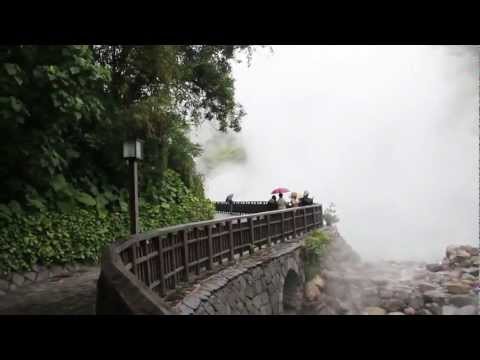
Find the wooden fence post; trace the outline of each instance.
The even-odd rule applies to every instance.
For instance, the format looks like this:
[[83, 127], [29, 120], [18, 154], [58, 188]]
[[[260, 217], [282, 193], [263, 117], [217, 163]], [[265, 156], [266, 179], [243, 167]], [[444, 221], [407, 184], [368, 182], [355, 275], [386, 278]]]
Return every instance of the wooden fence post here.
[[320, 215], [320, 226], [318, 227], [323, 227], [323, 213], [322, 206], [321, 204], [319, 209]]
[[234, 249], [233, 232], [233, 228], [232, 221], [230, 220], [228, 221], [229, 237], [229, 247], [230, 251], [229, 256], [229, 260], [232, 261], [234, 260]]
[[295, 238], [296, 236], [296, 212], [295, 208], [292, 212], [293, 220], [293, 237], [291, 238]]
[[184, 260], [184, 278], [187, 283], [189, 280], [189, 259], [188, 244], [187, 231], [185, 230], [180, 230], [179, 233], [181, 236], [183, 244]]
[[254, 232], [253, 217], [249, 217], [248, 220], [250, 227], [250, 242], [251, 244], [249, 250], [249, 254], [253, 254], [254, 250]]
[[158, 236], [158, 248], [159, 268], [160, 288], [160, 295], [165, 297], [166, 289], [165, 275], [164, 268], [163, 253], [163, 249], [162, 240], [161, 236]]
[[270, 233], [270, 228], [271, 230], [270, 223], [270, 215], [269, 213], [266, 217], [267, 223], [267, 246], [271, 247], [272, 245], [272, 243]]
[[209, 223], [209, 225], [207, 225], [208, 233], [208, 249], [207, 247], [208, 253], [208, 270], [211, 270], [213, 267], [213, 250], [212, 231], [212, 227]]
[[303, 209], [304, 215], [304, 228], [303, 233], [305, 234], [307, 231], [307, 214], [305, 206]]

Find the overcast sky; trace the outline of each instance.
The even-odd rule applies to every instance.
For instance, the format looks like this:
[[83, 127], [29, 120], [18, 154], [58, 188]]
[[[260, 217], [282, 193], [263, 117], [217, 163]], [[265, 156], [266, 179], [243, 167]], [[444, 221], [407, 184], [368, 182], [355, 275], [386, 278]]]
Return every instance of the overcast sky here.
[[277, 186], [284, 186], [299, 192], [308, 189], [315, 199], [325, 205], [334, 201], [341, 221], [337, 226], [346, 239], [360, 254], [369, 259], [387, 259], [440, 260], [447, 244], [478, 244], [479, 108], [479, 62], [475, 52], [441, 46], [273, 46], [274, 51], [260, 50], [254, 55], [251, 67], [244, 63], [234, 65], [237, 98], [248, 114], [244, 119], [239, 139], [245, 146], [248, 157], [247, 163], [240, 166], [225, 166], [207, 178], [207, 195], [215, 200], [223, 200], [228, 193], [235, 192], [235, 200], [268, 200], [270, 191]]

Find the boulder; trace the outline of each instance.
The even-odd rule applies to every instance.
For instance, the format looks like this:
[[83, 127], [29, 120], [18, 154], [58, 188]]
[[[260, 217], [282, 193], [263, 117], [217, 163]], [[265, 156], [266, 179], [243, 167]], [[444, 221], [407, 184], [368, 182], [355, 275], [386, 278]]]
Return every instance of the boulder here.
[[478, 256], [472, 256], [470, 259], [470, 263], [471, 261], [472, 266], [474, 266], [478, 268], [480, 265], [480, 256], [476, 255]]
[[446, 285], [447, 291], [452, 294], [468, 294], [470, 291], [470, 286], [460, 282], [447, 282]]
[[417, 311], [416, 314], [417, 315], [432, 315], [432, 312], [427, 309], [421, 309]]
[[457, 307], [450, 305], [446, 305], [442, 307], [442, 315], [456, 315], [457, 309]]
[[434, 315], [441, 315], [442, 313], [442, 308], [439, 304], [435, 303], [428, 303], [424, 306]]
[[380, 307], [368, 307], [364, 309], [366, 315], [386, 315], [386, 310]]
[[389, 315], [406, 315], [402, 312], [391, 312], [389, 313], [387, 314]]
[[476, 307], [473, 305], [466, 305], [457, 310], [456, 314], [459, 315], [478, 315], [478, 313]]
[[448, 299], [450, 304], [458, 307], [462, 307], [468, 305], [474, 305], [477, 301], [476, 296], [472, 295], [453, 295]]
[[465, 247], [464, 245], [464, 250], [468, 252], [471, 256], [475, 256], [480, 255], [480, 248], [471, 246], [470, 245], [466, 245]]
[[415, 309], [411, 307], [408, 307], [404, 309], [403, 312], [407, 315], [414, 315], [416, 314], [416, 310]]
[[438, 287], [433, 284], [428, 282], [422, 282], [418, 284], [417, 287], [422, 293], [427, 291], [434, 290]]
[[308, 282], [305, 287], [305, 296], [307, 300], [312, 302], [315, 301], [319, 300], [321, 296], [321, 294], [320, 290], [313, 281], [314, 280], [312, 280]]
[[457, 248], [458, 247], [454, 245], [451, 245], [447, 246], [446, 250], [446, 254], [447, 258], [454, 256], [456, 252]]
[[421, 309], [424, 305], [423, 295], [417, 293], [413, 293], [410, 297], [407, 302], [407, 306], [408, 305], [414, 309], [417, 310]]
[[437, 290], [433, 290], [429, 291], [425, 291], [423, 295], [425, 302], [442, 304], [443, 305], [446, 301], [447, 296], [443, 291]]
[[444, 270], [441, 264], [427, 264], [426, 267], [426, 269], [432, 272], [436, 272]]
[[476, 276], [474, 276], [469, 273], [464, 273], [461, 278], [461, 280], [467, 280], [472, 282], [476, 280], [477, 280], [478, 277]]
[[317, 274], [311, 281], [321, 290], [324, 289], [325, 285], [325, 281]]
[[464, 259], [472, 257], [470, 256], [472, 255], [468, 252], [464, 250], [461, 249], [456, 252], [456, 258]]
[[389, 312], [396, 312], [401, 310], [406, 307], [407, 304], [403, 300], [392, 298], [394, 299], [390, 299], [386, 300], [382, 303], [382, 307], [386, 309]]
[[479, 275], [479, 271], [480, 269], [477, 267], [471, 267], [463, 269], [464, 272], [469, 274], [473, 276], [474, 276], [477, 280]]

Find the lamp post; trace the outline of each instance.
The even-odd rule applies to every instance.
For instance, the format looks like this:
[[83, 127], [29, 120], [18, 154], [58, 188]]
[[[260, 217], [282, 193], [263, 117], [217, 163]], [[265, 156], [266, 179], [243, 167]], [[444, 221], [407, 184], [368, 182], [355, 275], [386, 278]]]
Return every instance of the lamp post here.
[[130, 223], [130, 228], [131, 234], [137, 234], [139, 231], [139, 211], [138, 188], [138, 170], [137, 161], [143, 159], [143, 141], [136, 139], [124, 142], [123, 147], [123, 158], [127, 160], [129, 165], [129, 201]]

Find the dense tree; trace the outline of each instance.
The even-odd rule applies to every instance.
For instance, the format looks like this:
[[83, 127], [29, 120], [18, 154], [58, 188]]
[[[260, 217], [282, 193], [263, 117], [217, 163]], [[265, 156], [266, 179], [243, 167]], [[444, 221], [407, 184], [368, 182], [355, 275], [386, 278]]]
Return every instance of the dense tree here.
[[200, 154], [200, 148], [189, 141], [188, 132], [203, 121], [214, 121], [219, 131], [240, 130], [240, 120], [244, 113], [234, 97], [234, 85], [230, 62], [241, 52], [247, 52], [250, 58], [252, 48], [248, 46], [216, 46], [194, 45], [170, 46], [17, 46], [0, 48], [0, 148], [3, 155], [0, 159], [0, 182], [4, 190], [0, 196], [0, 202], [17, 201], [24, 204], [29, 197], [31, 206], [42, 207], [45, 199], [53, 199], [56, 204], [61, 197], [63, 207], [77, 199], [90, 202], [88, 196], [101, 191], [115, 192], [125, 185], [125, 166], [119, 156], [122, 142], [130, 136], [145, 139], [145, 160], [142, 164], [143, 185], [159, 180], [167, 167], [177, 171], [188, 186], [195, 186], [201, 192], [200, 180], [195, 172], [193, 158]]

